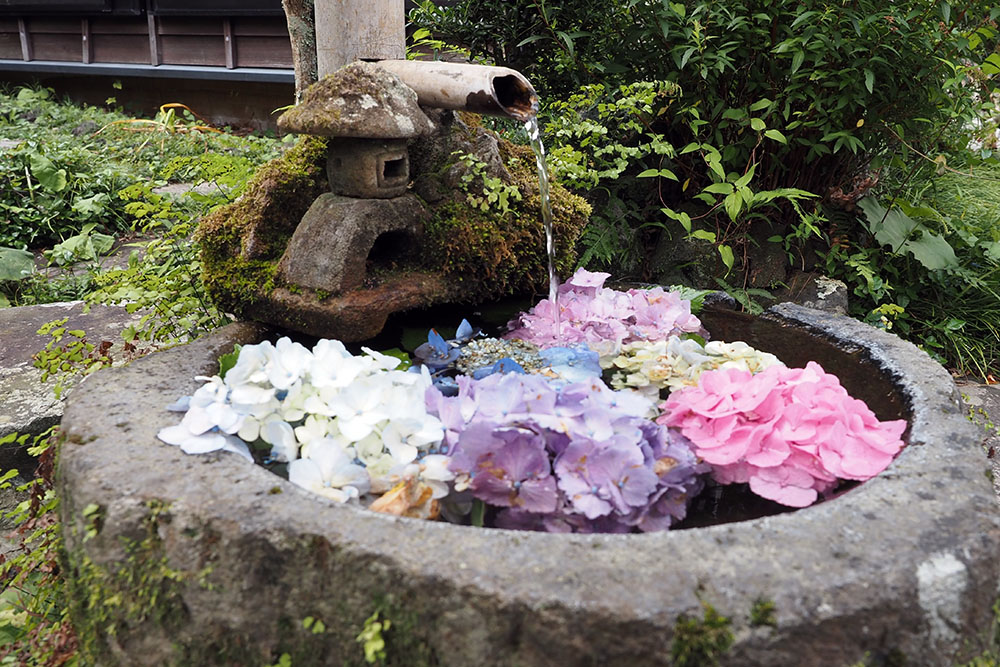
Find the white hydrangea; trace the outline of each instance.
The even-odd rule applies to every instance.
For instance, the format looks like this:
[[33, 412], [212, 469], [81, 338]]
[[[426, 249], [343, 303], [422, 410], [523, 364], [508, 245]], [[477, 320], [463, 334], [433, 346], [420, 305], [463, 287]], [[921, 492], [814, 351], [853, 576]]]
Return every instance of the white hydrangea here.
[[374, 477], [383, 483], [403, 467], [417, 465], [412, 470], [428, 469], [427, 478], [438, 498], [440, 483], [448, 479], [439, 462], [426, 456], [441, 443], [445, 431], [440, 421], [426, 412], [424, 395], [432, 380], [426, 370], [420, 373], [396, 370], [400, 360], [365, 348], [363, 355], [353, 356], [339, 340], [320, 340], [311, 351], [285, 337], [273, 344], [266, 342], [242, 347], [236, 364], [223, 377], [199, 377], [206, 382], [177, 410], [187, 410], [181, 424], [163, 429], [157, 435], [165, 442], [181, 446], [188, 453], [228, 450], [253, 460], [247, 445], [260, 439], [271, 446], [271, 459], [289, 463], [289, 480], [335, 501], [346, 502], [369, 492]]
[[773, 354], [760, 351], [741, 341], [731, 342], [711, 341], [703, 345], [696, 340], [672, 337], [665, 341], [639, 341], [624, 345], [619, 355], [607, 365], [616, 369], [611, 382], [614, 389], [632, 388], [652, 399], [658, 398], [661, 389], [675, 390], [685, 386], [695, 386], [702, 372], [723, 368], [735, 368], [755, 373], [781, 363]]

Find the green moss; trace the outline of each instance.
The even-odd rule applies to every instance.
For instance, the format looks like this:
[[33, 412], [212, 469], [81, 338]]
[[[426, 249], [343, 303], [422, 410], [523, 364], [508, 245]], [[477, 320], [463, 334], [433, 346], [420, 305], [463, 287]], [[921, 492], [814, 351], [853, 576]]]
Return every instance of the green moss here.
[[[514, 293], [543, 292], [548, 283], [547, 257], [534, 155], [530, 148], [501, 141], [501, 154], [522, 197], [521, 201], [509, 201], [508, 211], [491, 210], [483, 211], [460, 199], [452, 198], [434, 206], [433, 218], [426, 228], [428, 268], [442, 271], [460, 281], [469, 276], [475, 277], [466, 288], [469, 301], [482, 300]], [[583, 199], [570, 193], [557, 184], [552, 184], [550, 191], [557, 251], [556, 270], [564, 276], [572, 271], [576, 260], [575, 244], [590, 214], [590, 207]]]
[[242, 197], [235, 202], [217, 209], [200, 221], [195, 237], [201, 243], [204, 278], [209, 294], [226, 311], [238, 313], [273, 288], [274, 266], [302, 217], [319, 194], [326, 189], [325, 171], [326, 141], [317, 137], [304, 137], [283, 156], [264, 165], [255, 173]]
[[274, 289], [277, 270], [277, 262], [262, 260], [246, 260], [237, 256], [219, 260], [213, 263], [206, 262], [203, 277], [205, 288], [212, 298], [226, 310], [240, 316], [246, 314], [262, 298]]
[[108, 646], [117, 642], [115, 638], [148, 621], [169, 631], [183, 626], [186, 621], [186, 612], [180, 596], [180, 586], [186, 575], [169, 568], [156, 527], [168, 517], [168, 507], [158, 500], [146, 502], [148, 512], [142, 523], [144, 536], [139, 539], [122, 539], [125, 556], [119, 563], [108, 566], [96, 565], [87, 555], [77, 554], [76, 558], [63, 557], [69, 591], [70, 616], [79, 638], [81, 655], [90, 665], [115, 661], [108, 656]]
[[730, 629], [730, 619], [721, 615], [709, 604], [702, 602], [704, 616], [700, 619], [681, 615], [674, 626], [674, 636], [671, 648], [671, 656], [675, 667], [711, 667], [719, 665], [719, 658], [732, 647], [733, 635]]
[[774, 627], [778, 624], [775, 615], [775, 603], [771, 600], [759, 598], [751, 605], [750, 616], [750, 624], [754, 627], [769, 626]]

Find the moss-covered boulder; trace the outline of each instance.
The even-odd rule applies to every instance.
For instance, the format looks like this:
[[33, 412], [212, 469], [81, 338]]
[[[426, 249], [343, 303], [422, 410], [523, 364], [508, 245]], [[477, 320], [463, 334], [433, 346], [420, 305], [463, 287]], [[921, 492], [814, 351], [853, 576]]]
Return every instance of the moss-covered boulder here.
[[[438, 131], [413, 143], [410, 150], [415, 180], [412, 189], [430, 212], [419, 247], [389, 258], [378, 240], [366, 261], [365, 277], [360, 288], [338, 295], [283, 282], [276, 267], [304, 213], [327, 185], [323, 175], [325, 142], [313, 137], [302, 139], [291, 152], [260, 169], [241, 199], [206, 218], [199, 228], [206, 286], [221, 308], [242, 318], [266, 322], [310, 334], [356, 341], [377, 335], [389, 314], [444, 303], [480, 303], [510, 294], [545, 292], [548, 280], [547, 259], [535, 160], [530, 148], [504, 141], [478, 123], [478, 117], [441, 111], [428, 111]], [[575, 245], [590, 212], [587, 202], [552, 183], [551, 192], [559, 273], [569, 274], [576, 260]]]

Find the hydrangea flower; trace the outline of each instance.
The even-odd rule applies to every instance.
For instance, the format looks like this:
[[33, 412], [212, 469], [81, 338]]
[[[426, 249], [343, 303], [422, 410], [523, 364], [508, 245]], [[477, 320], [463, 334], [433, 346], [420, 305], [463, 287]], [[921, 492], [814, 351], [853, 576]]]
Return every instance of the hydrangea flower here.
[[424, 408], [424, 396], [432, 381], [427, 371], [411, 373], [395, 370], [400, 360], [364, 348], [364, 355], [352, 356], [339, 341], [320, 340], [312, 351], [283, 337], [275, 345], [267, 342], [242, 347], [236, 363], [224, 377], [199, 378], [206, 381], [189, 400], [181, 424], [161, 430], [160, 439], [179, 446], [189, 453], [227, 449], [254, 460], [246, 443], [260, 440], [271, 446], [270, 459], [289, 463], [290, 480], [340, 502], [357, 498], [366, 493], [376, 477], [380, 484], [397, 467], [409, 465], [438, 448], [444, 436], [444, 426]]
[[660, 390], [665, 389], [672, 391], [683, 387], [696, 385], [702, 373], [721, 368], [734, 368], [756, 373], [781, 362], [772, 354], [756, 350], [744, 342], [710, 341], [704, 344], [694, 339], [672, 337], [667, 340], [653, 341], [638, 341], [624, 344], [619, 355], [611, 360], [610, 367], [615, 370], [610, 383], [615, 389], [632, 388], [654, 399], [659, 396]]
[[751, 490], [761, 496], [792, 507], [805, 507], [836, 484], [837, 479], [867, 480], [884, 470], [903, 446], [900, 437], [907, 423], [903, 420], [880, 422], [863, 401], [851, 398], [835, 376], [826, 372], [813, 361], [801, 370], [774, 365], [757, 374], [735, 368], [705, 372], [697, 385], [674, 391], [662, 406], [664, 412], [657, 422], [677, 429], [693, 443], [695, 453], [712, 466], [714, 478], [721, 483], [748, 482]]
[[441, 419], [446, 431], [441, 447], [449, 449], [456, 491], [466, 491], [489, 505], [500, 509], [497, 525], [549, 531], [618, 532], [633, 530], [663, 530], [684, 516], [686, 502], [701, 489], [700, 474], [706, 471], [682, 438], [669, 439], [666, 430], [647, 419], [654, 410], [652, 402], [632, 392], [615, 392], [597, 378], [576, 383], [552, 382], [538, 375], [493, 375], [477, 380], [460, 376], [458, 396], [448, 398], [431, 388], [427, 393], [427, 409]]
[[616, 355], [623, 344], [641, 340], [662, 340], [686, 332], [705, 334], [700, 322], [691, 312], [690, 302], [681, 298], [679, 294], [658, 287], [651, 289], [633, 289], [623, 292], [602, 287], [609, 274], [579, 270], [558, 289], [558, 308], [548, 299], [542, 300], [530, 311], [509, 322], [507, 338], [525, 340], [543, 348], [582, 342], [599, 354], [605, 367], [604, 361]]

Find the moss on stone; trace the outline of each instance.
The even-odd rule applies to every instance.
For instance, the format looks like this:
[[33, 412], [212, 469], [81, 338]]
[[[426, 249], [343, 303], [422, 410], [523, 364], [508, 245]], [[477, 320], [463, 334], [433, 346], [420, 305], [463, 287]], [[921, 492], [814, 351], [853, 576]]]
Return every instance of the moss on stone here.
[[[467, 281], [467, 301], [479, 301], [511, 294], [543, 291], [548, 283], [547, 258], [535, 159], [530, 148], [500, 141], [501, 156], [522, 198], [520, 202], [512, 202], [508, 212], [483, 211], [454, 196], [433, 207], [433, 218], [426, 228], [428, 250], [425, 254], [429, 268], [442, 271], [459, 281]], [[576, 242], [590, 214], [590, 207], [584, 200], [553, 182], [550, 192], [557, 252], [556, 271], [564, 276], [571, 272], [576, 260]]]
[[63, 555], [69, 590], [69, 613], [80, 641], [79, 648], [81, 657], [89, 664], [103, 664], [118, 662], [109, 652], [109, 646], [117, 645], [119, 636], [148, 621], [169, 632], [185, 625], [187, 614], [179, 591], [186, 574], [170, 569], [156, 528], [168, 515], [168, 507], [159, 500], [146, 502], [147, 513], [142, 523], [144, 535], [139, 539], [123, 541], [125, 558], [111, 567], [96, 564], [85, 554]]
[[273, 288], [276, 265], [300, 220], [316, 198], [326, 189], [325, 169], [326, 141], [316, 137], [304, 137], [283, 156], [264, 165], [255, 173], [242, 197], [234, 203], [219, 208], [201, 220], [195, 235], [202, 247], [203, 278], [208, 294], [226, 312], [242, 313]]
[[763, 598], [759, 598], [751, 605], [750, 616], [750, 625], [753, 627], [767, 626], [776, 627], [777, 623], [775, 612], [776, 608], [773, 600]]
[[674, 667], [712, 667], [720, 664], [720, 659], [732, 646], [734, 639], [730, 626], [730, 619], [719, 614], [710, 604], [702, 602], [704, 614], [702, 619], [682, 615], [678, 618], [674, 628], [674, 636], [671, 648], [671, 656]]
[[325, 164], [326, 140], [316, 137], [303, 137], [286, 154], [264, 165], [255, 173], [242, 196], [234, 203], [218, 208], [200, 221], [195, 237], [202, 245], [204, 255], [209, 259], [239, 255], [247, 259], [278, 259], [301, 218], [319, 194], [326, 189]]

